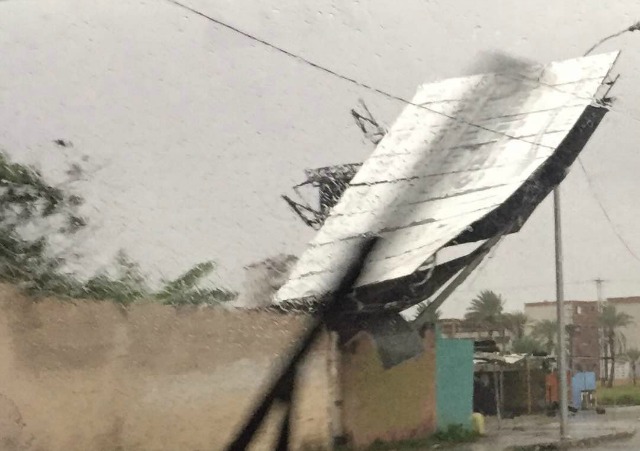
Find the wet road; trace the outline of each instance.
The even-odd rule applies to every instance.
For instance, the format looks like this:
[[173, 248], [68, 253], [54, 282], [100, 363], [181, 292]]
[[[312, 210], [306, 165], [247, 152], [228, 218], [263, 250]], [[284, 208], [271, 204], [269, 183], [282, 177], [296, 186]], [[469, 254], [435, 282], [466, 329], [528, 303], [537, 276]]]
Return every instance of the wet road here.
[[[593, 451], [607, 451], [611, 450], [620, 451], [636, 451], [640, 450], [640, 434], [636, 434], [634, 437], [624, 440], [611, 441], [592, 447], [586, 447], [574, 448], [577, 449], [581, 449]], [[453, 448], [449, 448], [450, 451], [498, 451], [495, 446], [490, 443], [478, 443], [470, 445], [463, 445]]]
[[616, 441], [611, 442], [600, 445], [596, 447], [588, 448], [584, 448], [590, 450], [597, 451], [620, 450], [627, 450], [632, 451], [640, 450], [640, 435], [636, 434], [634, 437], [628, 440]]
[[[619, 450], [640, 451], [640, 407], [626, 408], [607, 409], [607, 414], [603, 416], [597, 416], [598, 420], [594, 425], [594, 416], [586, 413], [570, 420], [570, 427], [576, 435], [572, 438], [577, 438], [583, 434], [576, 432], [582, 428], [597, 427], [596, 424], [601, 424], [619, 431], [628, 431], [636, 427], [639, 431], [632, 438], [608, 441], [594, 446], [579, 448], [596, 451]], [[545, 435], [556, 435], [557, 431], [549, 431], [548, 426], [541, 424], [537, 426], [533, 425], [525, 426], [526, 433], [505, 431], [497, 437], [493, 438], [488, 437], [475, 443], [467, 445], [462, 445], [452, 448], [456, 451], [498, 451], [509, 446], [515, 446], [525, 443], [531, 434], [535, 436]]]
[[[635, 451], [640, 449], [640, 430], [632, 438], [625, 440], [612, 441], [598, 445], [594, 447], [584, 448], [594, 451], [623, 450]], [[640, 428], [640, 409], [636, 408], [629, 408], [609, 409], [608, 415], [610, 419], [616, 420], [617, 419], [637, 422], [638, 428]]]

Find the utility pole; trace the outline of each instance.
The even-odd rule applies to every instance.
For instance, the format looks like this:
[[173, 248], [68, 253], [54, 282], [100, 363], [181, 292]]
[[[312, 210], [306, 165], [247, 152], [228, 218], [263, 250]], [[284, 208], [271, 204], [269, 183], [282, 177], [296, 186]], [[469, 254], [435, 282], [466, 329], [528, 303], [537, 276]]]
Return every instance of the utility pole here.
[[567, 432], [568, 422], [568, 400], [567, 371], [565, 345], [565, 317], [564, 294], [563, 269], [562, 237], [561, 230], [560, 188], [560, 186], [556, 186], [553, 193], [554, 205], [555, 247], [556, 285], [557, 329], [557, 347], [559, 394], [560, 416], [560, 438], [562, 442], [568, 438]]
[[[567, 440], [568, 406], [568, 394], [566, 366], [565, 339], [565, 320], [564, 297], [563, 268], [563, 263], [561, 233], [560, 198], [560, 187], [559, 185], [554, 188], [554, 214], [555, 236], [556, 280], [557, 314], [558, 362], [560, 409], [560, 429], [561, 441]], [[600, 40], [585, 53], [585, 57], [604, 42], [627, 32], [640, 31], [640, 22], [638, 22], [619, 32], [606, 37]], [[601, 285], [602, 281], [596, 281], [600, 298], [602, 294]]]
[[599, 307], [603, 306], [602, 305], [603, 299], [603, 284], [604, 280], [600, 278], [598, 278], [593, 281], [596, 283], [598, 306]]
[[[600, 379], [604, 384], [608, 379], [608, 375], [609, 371], [608, 366], [608, 351], [607, 344], [604, 338], [603, 332], [599, 326], [598, 331], [600, 349], [602, 354], [602, 358], [600, 360], [602, 366], [601, 370]], [[596, 285], [597, 295], [597, 305], [598, 313], [601, 314], [604, 301], [603, 290], [603, 285], [604, 279], [598, 278], [594, 280]]]

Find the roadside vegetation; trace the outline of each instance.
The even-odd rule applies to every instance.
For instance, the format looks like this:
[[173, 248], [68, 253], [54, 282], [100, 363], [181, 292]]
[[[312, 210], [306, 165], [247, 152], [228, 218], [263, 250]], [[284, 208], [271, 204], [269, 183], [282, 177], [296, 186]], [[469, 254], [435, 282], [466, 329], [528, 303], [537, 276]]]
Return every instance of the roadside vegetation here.
[[[422, 450], [436, 448], [444, 448], [466, 443], [471, 443], [477, 441], [480, 435], [471, 429], [467, 428], [460, 424], [455, 425], [449, 425], [446, 429], [438, 430], [434, 434], [427, 438], [387, 442], [377, 441], [367, 447], [357, 449], [363, 451], [383, 451]], [[347, 447], [338, 447], [337, 451], [352, 451], [356, 449]]]
[[615, 385], [611, 387], [605, 386], [598, 387], [597, 392], [598, 404], [609, 406], [635, 406], [640, 405], [640, 387], [632, 385]]
[[[109, 300], [125, 306], [139, 300], [153, 300], [170, 305], [184, 305], [215, 304], [233, 299], [237, 294], [228, 289], [206, 283], [207, 278], [216, 269], [213, 261], [200, 262], [175, 279], [166, 281], [158, 288], [151, 289], [138, 264], [123, 251], [118, 252], [111, 267], [85, 280], [81, 280], [64, 268], [69, 256], [75, 256], [74, 251], [80, 235], [87, 227], [87, 220], [79, 213], [85, 200], [79, 195], [72, 192], [71, 188], [82, 175], [83, 170], [80, 164], [72, 164], [67, 173], [69, 180], [65, 183], [55, 186], [48, 182], [36, 168], [11, 161], [6, 154], [0, 152], [0, 282], [10, 283], [33, 297], [54, 296], [62, 298]], [[66, 249], [52, 246], [52, 242], [66, 242]], [[69, 147], [69, 142], [57, 139], [56, 146]]]

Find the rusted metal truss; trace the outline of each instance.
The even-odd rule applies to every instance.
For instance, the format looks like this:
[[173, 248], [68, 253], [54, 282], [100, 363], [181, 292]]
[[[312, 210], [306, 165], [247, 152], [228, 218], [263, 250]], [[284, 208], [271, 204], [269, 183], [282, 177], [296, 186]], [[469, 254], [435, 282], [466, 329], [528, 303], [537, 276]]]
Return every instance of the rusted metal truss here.
[[[311, 227], [317, 230], [322, 226], [330, 211], [338, 202], [347, 188], [350, 182], [362, 165], [362, 163], [345, 164], [305, 170], [306, 180], [300, 184], [295, 186], [294, 189], [298, 197], [297, 201], [285, 195], [281, 196], [307, 226]], [[298, 188], [306, 185], [310, 185], [318, 190], [318, 206], [315, 208], [311, 206], [309, 202], [305, 200], [298, 190]]]

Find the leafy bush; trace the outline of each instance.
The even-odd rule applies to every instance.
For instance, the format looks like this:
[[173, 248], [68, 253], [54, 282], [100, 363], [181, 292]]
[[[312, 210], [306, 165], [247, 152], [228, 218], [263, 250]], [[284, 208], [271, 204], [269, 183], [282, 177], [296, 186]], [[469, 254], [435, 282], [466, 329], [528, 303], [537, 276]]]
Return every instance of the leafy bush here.
[[465, 443], [475, 441], [477, 438], [477, 433], [471, 429], [460, 424], [453, 424], [442, 430], [438, 430], [433, 436], [434, 439], [440, 442], [447, 443]]
[[[378, 440], [368, 447], [364, 448], [368, 451], [390, 451], [413, 450], [423, 450], [432, 448], [435, 445], [452, 445], [462, 443], [469, 443], [475, 441], [479, 437], [476, 432], [460, 424], [450, 425], [445, 429], [439, 430], [430, 437], [418, 439], [412, 439], [389, 442]], [[342, 451], [350, 451], [353, 449], [345, 446], [341, 446], [336, 449]]]
[[618, 405], [625, 406], [640, 405], [640, 386], [624, 385], [625, 386], [599, 387], [597, 393], [598, 399], [598, 403], [602, 405]]
[[[61, 297], [109, 300], [126, 305], [143, 298], [152, 299], [171, 305], [215, 304], [235, 298], [235, 292], [219, 287], [202, 287], [201, 281], [214, 270], [214, 263], [210, 261], [198, 264], [175, 280], [167, 282], [158, 292], [151, 291], [137, 263], [132, 261], [123, 250], [117, 254], [113, 271], [100, 273], [83, 282], [71, 274], [65, 274], [61, 269], [65, 260], [59, 255], [54, 255], [47, 241], [56, 234], [71, 237], [87, 225], [87, 221], [76, 212], [83, 201], [81, 197], [50, 185], [35, 168], [9, 161], [7, 156], [0, 152], [0, 281], [14, 284], [33, 296], [57, 295]], [[83, 171], [78, 164], [74, 164], [68, 173], [77, 175]], [[66, 142], [58, 140], [57, 145], [68, 146]]]
[[231, 300], [236, 297], [236, 293], [223, 288], [207, 288], [199, 287], [198, 283], [203, 278], [208, 275], [214, 270], [215, 266], [213, 262], [209, 261], [198, 264], [178, 278], [165, 284], [163, 288], [152, 296], [166, 304], [175, 306], [186, 305], [213, 304]]

